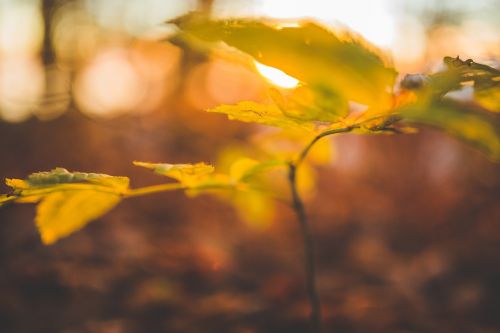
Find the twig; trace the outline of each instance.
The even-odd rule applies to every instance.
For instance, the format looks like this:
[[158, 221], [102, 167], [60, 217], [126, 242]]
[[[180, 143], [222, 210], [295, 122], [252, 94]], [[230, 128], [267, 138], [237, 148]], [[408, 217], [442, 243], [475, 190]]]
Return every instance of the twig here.
[[297, 170], [315, 144], [322, 138], [331, 135], [349, 132], [358, 127], [358, 125], [354, 125], [348, 127], [330, 130], [320, 133], [302, 150], [297, 159], [289, 163], [288, 179], [292, 197], [292, 205], [298, 220], [303, 241], [304, 248], [306, 281], [306, 286], [308, 298], [311, 309], [310, 317], [311, 329], [311, 333], [320, 333], [322, 324], [321, 315], [321, 307], [320, 300], [317, 289], [316, 274], [316, 264], [314, 254], [314, 241], [311, 230], [305, 210], [304, 204], [297, 189]]
[[305, 261], [306, 283], [307, 293], [311, 309], [310, 319], [311, 323], [311, 333], [317, 333], [321, 332], [321, 310], [320, 301], [317, 290], [316, 281], [316, 266], [314, 256], [314, 243], [310, 228], [305, 211], [303, 202], [298, 193], [297, 188], [296, 176], [297, 166], [293, 163], [289, 163], [289, 182], [292, 194], [292, 199], [293, 207], [298, 219], [303, 240], [304, 248]]

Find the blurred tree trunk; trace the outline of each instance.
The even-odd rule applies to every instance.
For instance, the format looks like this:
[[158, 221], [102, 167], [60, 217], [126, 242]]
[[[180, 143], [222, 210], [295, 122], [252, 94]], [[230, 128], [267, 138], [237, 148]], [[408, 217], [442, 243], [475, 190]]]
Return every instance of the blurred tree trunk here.
[[42, 13], [44, 25], [44, 32], [42, 52], [42, 60], [44, 65], [52, 65], [55, 61], [55, 54], [54, 49], [52, 43], [51, 31], [52, 27], [52, 17], [55, 10], [59, 1], [57, 0], [42, 0], [41, 4], [42, 6]]
[[211, 11], [213, 6], [214, 0], [200, 0], [199, 3], [199, 10], [203, 12], [210, 13]]

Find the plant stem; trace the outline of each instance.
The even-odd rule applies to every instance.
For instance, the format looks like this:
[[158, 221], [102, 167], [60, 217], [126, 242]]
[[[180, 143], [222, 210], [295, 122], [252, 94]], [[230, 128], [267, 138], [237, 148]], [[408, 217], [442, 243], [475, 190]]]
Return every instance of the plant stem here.
[[314, 145], [316, 143], [322, 138], [331, 135], [342, 133], [346, 133], [352, 131], [353, 129], [359, 127], [354, 125], [348, 127], [330, 130], [328, 130], [317, 135], [302, 151], [297, 158], [293, 163], [297, 169], [303, 161], [307, 156], [307, 155], [311, 149]]
[[168, 183], [166, 184], [162, 184], [144, 187], [141, 188], [131, 189], [124, 194], [125, 197], [133, 197], [151, 194], [155, 193], [168, 191], [185, 189], [185, 187], [178, 183]]
[[289, 166], [289, 180], [292, 196], [292, 204], [298, 220], [303, 241], [305, 260], [306, 284], [307, 293], [311, 309], [310, 318], [312, 333], [317, 333], [321, 332], [321, 310], [320, 301], [317, 290], [316, 281], [316, 267], [314, 255], [314, 243], [303, 202], [297, 190], [297, 173], [296, 175], [297, 165], [290, 163]]
[[329, 130], [319, 134], [302, 150], [297, 159], [289, 163], [288, 179], [292, 197], [292, 205], [298, 220], [303, 241], [305, 261], [306, 287], [308, 298], [311, 309], [310, 317], [311, 329], [311, 333], [321, 333], [321, 307], [319, 295], [317, 290], [316, 273], [316, 264], [314, 254], [314, 241], [309, 222], [306, 213], [304, 205], [297, 188], [297, 171], [302, 162], [303, 162], [314, 145], [322, 138], [331, 135], [349, 132], [358, 127], [358, 125], [354, 125], [348, 127]]

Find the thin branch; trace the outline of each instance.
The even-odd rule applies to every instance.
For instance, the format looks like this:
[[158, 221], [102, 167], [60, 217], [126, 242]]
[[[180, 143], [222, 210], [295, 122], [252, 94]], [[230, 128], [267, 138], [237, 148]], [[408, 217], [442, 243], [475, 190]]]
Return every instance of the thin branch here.
[[306, 284], [307, 294], [311, 308], [310, 319], [312, 333], [317, 333], [321, 332], [321, 310], [320, 301], [317, 290], [316, 281], [316, 267], [314, 255], [314, 243], [312, 234], [310, 228], [302, 199], [301, 199], [297, 189], [297, 173], [296, 175], [297, 165], [290, 163], [289, 166], [289, 182], [291, 190], [293, 208], [297, 216], [303, 241], [305, 260]]
[[302, 151], [299, 155], [297, 159], [292, 163], [297, 167], [300, 165], [307, 156], [307, 155], [313, 146], [322, 138], [331, 135], [342, 133], [346, 133], [351, 131], [359, 126], [353, 126], [337, 129], [329, 130], [321, 133], [316, 136]]
[[311, 308], [310, 319], [312, 333], [320, 333], [322, 324], [321, 315], [321, 307], [319, 295], [317, 290], [316, 273], [316, 265], [314, 253], [314, 240], [308, 220], [304, 205], [297, 188], [297, 171], [302, 162], [303, 162], [314, 145], [322, 138], [331, 135], [350, 132], [354, 129], [359, 127], [359, 124], [343, 128], [328, 130], [319, 134], [302, 150], [297, 159], [289, 163], [288, 179], [292, 197], [292, 205], [298, 220], [303, 241], [304, 247], [306, 282], [306, 286], [309, 303]]

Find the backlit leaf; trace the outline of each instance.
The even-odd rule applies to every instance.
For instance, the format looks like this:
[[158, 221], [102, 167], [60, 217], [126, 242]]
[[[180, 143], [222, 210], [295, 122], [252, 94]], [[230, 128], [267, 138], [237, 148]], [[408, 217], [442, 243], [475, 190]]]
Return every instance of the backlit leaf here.
[[272, 161], [259, 162], [255, 160], [247, 158], [242, 158], [237, 160], [231, 165], [230, 172], [230, 177], [233, 181], [238, 182], [247, 182], [260, 173], [269, 169], [286, 165], [285, 161], [272, 160]]
[[114, 207], [121, 199], [128, 189], [129, 179], [125, 177], [117, 177], [101, 174], [74, 172], [70, 172], [62, 168], [57, 168], [48, 172], [40, 172], [32, 174], [25, 180], [17, 179], [6, 179], [6, 184], [13, 189], [13, 196], [0, 196], [0, 203], [10, 201], [21, 203], [32, 203], [39, 202], [37, 207], [36, 224], [41, 235], [42, 241], [46, 244], [50, 244], [80, 229], [88, 223], [104, 214]]
[[120, 195], [115, 193], [107, 193], [91, 190], [71, 190], [69, 191], [60, 191], [51, 193], [45, 196], [37, 208], [36, 223], [41, 235], [42, 241], [46, 244], [52, 244], [57, 240], [70, 234], [80, 229], [89, 222], [103, 215], [113, 208], [121, 199]]
[[401, 86], [405, 89], [417, 91], [421, 102], [426, 99], [429, 102], [444, 97], [447, 93], [461, 89], [468, 83], [473, 83], [475, 101], [487, 110], [495, 112], [500, 112], [500, 71], [492, 67], [483, 64], [477, 63], [470, 59], [464, 61], [459, 58], [444, 57], [444, 63], [447, 69], [428, 76], [419, 74], [412, 75], [408, 75], [401, 81]]
[[206, 42], [214, 42], [221, 41], [250, 55], [262, 64], [280, 69], [287, 74], [311, 86], [320, 86], [332, 91], [346, 99], [367, 105], [387, 106], [389, 98], [389, 91], [393, 85], [396, 72], [387, 66], [376, 51], [364, 41], [357, 37], [349, 36], [340, 36], [315, 23], [308, 21], [303, 21], [296, 27], [284, 27], [272, 21], [267, 22], [247, 19], [225, 20], [211, 20], [200, 14], [191, 14], [177, 19], [173, 22], [179, 26], [182, 34], [187, 34]]
[[157, 163], [137, 162], [137, 161], [133, 163], [135, 165], [143, 167], [154, 170], [154, 172], [167, 177], [172, 178], [178, 181], [187, 187], [192, 187], [198, 184], [202, 180], [206, 179], [208, 175], [212, 174], [214, 171], [214, 167], [210, 165], [204, 163], [188, 164], [179, 164]]
[[332, 122], [337, 121], [348, 114], [348, 105], [346, 100], [332, 92], [324, 89], [318, 88], [313, 89], [307, 86], [301, 86], [289, 91], [282, 91], [273, 88], [269, 90], [269, 95], [273, 101], [287, 117], [295, 118], [308, 121]]
[[260, 104], [255, 102], [245, 101], [234, 105], [221, 105], [206, 111], [211, 112], [226, 114], [230, 120], [238, 120], [244, 122], [256, 123], [266, 125], [287, 129], [311, 131], [314, 130], [314, 124], [309, 121], [289, 117], [282, 112], [276, 105], [268, 104]]
[[489, 81], [479, 81], [475, 83], [474, 92], [475, 101], [479, 104], [484, 108], [490, 111], [495, 112], [500, 112], [500, 75], [498, 81], [487, 80]]
[[488, 155], [491, 159], [500, 161], [500, 137], [499, 120], [494, 118], [489, 114], [475, 110], [468, 106], [456, 103], [446, 102], [441, 102], [426, 106], [417, 104], [403, 108], [401, 112], [404, 117], [412, 122], [430, 125], [444, 130], [454, 136], [473, 145]]
[[238, 214], [244, 222], [246, 222], [248, 225], [257, 229], [263, 229], [269, 226], [273, 221], [275, 214], [275, 204], [274, 200], [261, 192], [249, 191], [239, 192], [235, 193], [231, 200], [230, 200], [236, 209]]

